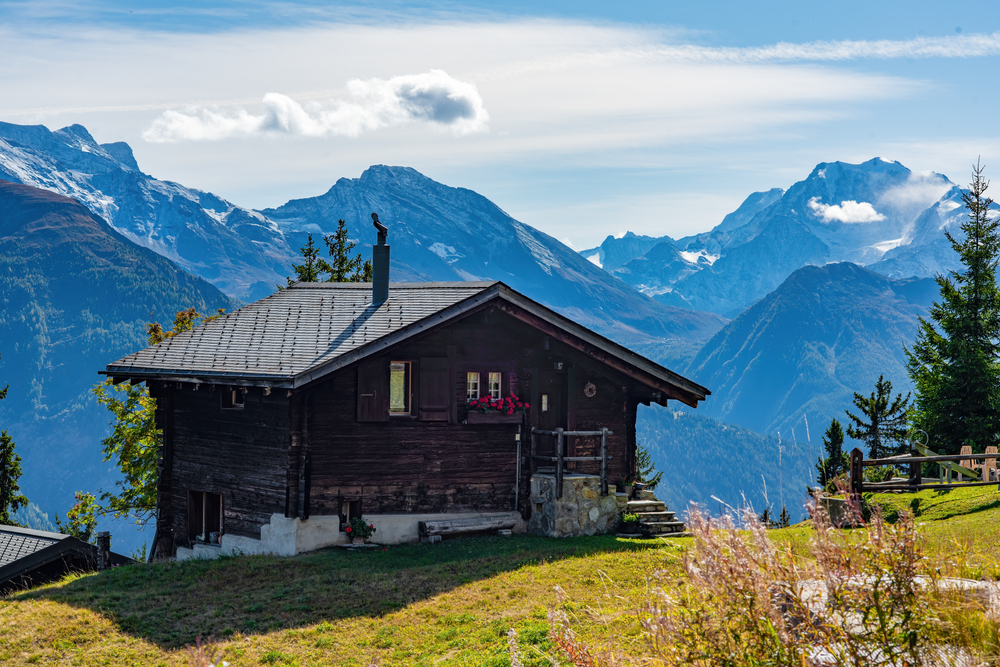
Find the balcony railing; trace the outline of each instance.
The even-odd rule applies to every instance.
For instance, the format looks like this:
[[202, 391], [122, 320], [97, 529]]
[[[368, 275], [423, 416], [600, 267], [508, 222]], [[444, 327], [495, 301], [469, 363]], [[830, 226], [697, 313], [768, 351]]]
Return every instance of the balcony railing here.
[[[613, 435], [613, 431], [606, 428], [595, 431], [568, 431], [560, 427], [554, 430], [531, 429], [530, 454], [531, 474], [536, 474], [538, 461], [554, 462], [554, 470], [556, 481], [556, 498], [562, 498], [563, 478], [565, 471], [565, 462], [600, 462], [601, 494], [606, 496], [608, 492], [607, 472], [608, 450], [608, 436]], [[601, 436], [600, 452], [600, 456], [565, 456], [565, 438], [570, 436], [587, 437]], [[540, 436], [555, 437], [555, 456], [538, 455], [538, 440]]]

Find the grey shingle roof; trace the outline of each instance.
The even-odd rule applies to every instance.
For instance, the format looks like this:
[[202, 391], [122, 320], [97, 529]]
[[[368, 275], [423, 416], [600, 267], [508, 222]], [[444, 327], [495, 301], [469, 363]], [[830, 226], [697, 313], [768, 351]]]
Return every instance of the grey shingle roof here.
[[15, 561], [39, 551], [59, 542], [67, 537], [66, 535], [41, 531], [37, 531], [9, 526], [0, 526], [0, 567], [4, 567]]
[[575, 337], [601, 358], [636, 369], [656, 387], [665, 386], [679, 390], [685, 403], [692, 405], [705, 398], [710, 391], [564, 317], [496, 281], [482, 282], [390, 283], [388, 300], [373, 308], [370, 283], [300, 283], [201, 326], [109, 364], [103, 373], [116, 378], [139, 380], [158, 378], [182, 381], [248, 384], [295, 388], [463, 314], [491, 300], [500, 299]]
[[145, 375], [248, 380], [282, 386], [308, 371], [375, 343], [495, 287], [498, 282], [456, 282], [452, 283], [390, 283], [389, 299], [375, 308], [371, 304], [371, 285], [362, 283], [299, 283], [218, 319], [109, 364], [106, 373], [113, 376], [140, 377]]

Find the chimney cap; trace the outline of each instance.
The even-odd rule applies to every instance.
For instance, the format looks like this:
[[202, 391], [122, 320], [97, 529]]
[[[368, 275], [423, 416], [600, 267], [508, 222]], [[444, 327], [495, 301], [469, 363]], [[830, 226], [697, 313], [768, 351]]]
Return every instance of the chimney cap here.
[[378, 231], [378, 245], [385, 245], [388, 230], [386, 226], [379, 221], [378, 214], [373, 212], [371, 215], [374, 225]]

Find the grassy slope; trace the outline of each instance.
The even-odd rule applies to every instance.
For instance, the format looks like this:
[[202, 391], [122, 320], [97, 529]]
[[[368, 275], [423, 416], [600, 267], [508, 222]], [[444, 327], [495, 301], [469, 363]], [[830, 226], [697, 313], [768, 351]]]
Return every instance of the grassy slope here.
[[[538, 650], [548, 650], [546, 612], [557, 605], [556, 585], [569, 593], [569, 608], [591, 640], [615, 638], [625, 647], [639, 640], [635, 613], [648, 593], [651, 573], [658, 569], [676, 570], [684, 539], [671, 543], [600, 537], [558, 540], [516, 535], [509, 538], [452, 539], [436, 545], [408, 545], [375, 552], [328, 550], [294, 558], [251, 557], [118, 568], [101, 574], [77, 577], [0, 600], [0, 664], [186, 664], [185, 644], [193, 644], [197, 634], [212, 636], [232, 665], [370, 665], [508, 665], [506, 633], [512, 627], [518, 631], [529, 664], [549, 665]], [[591, 609], [598, 615], [587, 621]]]
[[[680, 556], [690, 540], [644, 541], [602, 537], [556, 540], [526, 536], [455, 539], [436, 545], [407, 545], [374, 552], [328, 550], [293, 558], [252, 557], [119, 568], [102, 574], [80, 576], [0, 600], [0, 664], [187, 665], [186, 644], [193, 644], [196, 635], [212, 636], [224, 659], [235, 665], [508, 665], [506, 632], [516, 628], [529, 665], [549, 665], [540, 652], [548, 650], [546, 611], [557, 606], [556, 585], [567, 591], [566, 607], [585, 640], [601, 644], [612, 638], [625, 652], [643, 653], [636, 614], [649, 594], [654, 570], [675, 578], [680, 572]], [[951, 572], [974, 578], [1000, 579], [1000, 491], [983, 487], [907, 494], [881, 494], [868, 497], [890, 518], [919, 498], [919, 521], [928, 554], [948, 556]], [[773, 533], [805, 556], [812, 528], [803, 524]]]

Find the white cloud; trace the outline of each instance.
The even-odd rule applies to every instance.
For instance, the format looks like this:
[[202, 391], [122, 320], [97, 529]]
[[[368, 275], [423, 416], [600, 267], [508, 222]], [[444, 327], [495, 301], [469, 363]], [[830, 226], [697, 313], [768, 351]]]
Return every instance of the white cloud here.
[[457, 136], [487, 130], [488, 114], [475, 85], [455, 79], [442, 70], [432, 70], [427, 73], [399, 76], [388, 79], [351, 80], [347, 85], [349, 100], [329, 100], [325, 102], [310, 102], [305, 106], [288, 96], [278, 93], [267, 93], [262, 100], [263, 113], [255, 115], [242, 108], [226, 110], [218, 107], [190, 106], [182, 111], [167, 110], [143, 132], [143, 138], [150, 142], [201, 141], [264, 135], [283, 135], [313, 137], [355, 136], [384, 127], [400, 126], [415, 121], [423, 121], [450, 130]]
[[839, 221], [845, 223], [867, 223], [883, 220], [885, 216], [878, 213], [869, 202], [858, 202], [851, 200], [846, 200], [837, 205], [830, 205], [819, 202], [819, 197], [814, 197], [809, 200], [808, 205], [811, 210], [825, 222]]
[[880, 197], [880, 203], [886, 203], [898, 209], [905, 209], [922, 210], [936, 202], [954, 186], [947, 178], [940, 174], [932, 172], [912, 172], [905, 182], [887, 190]]

